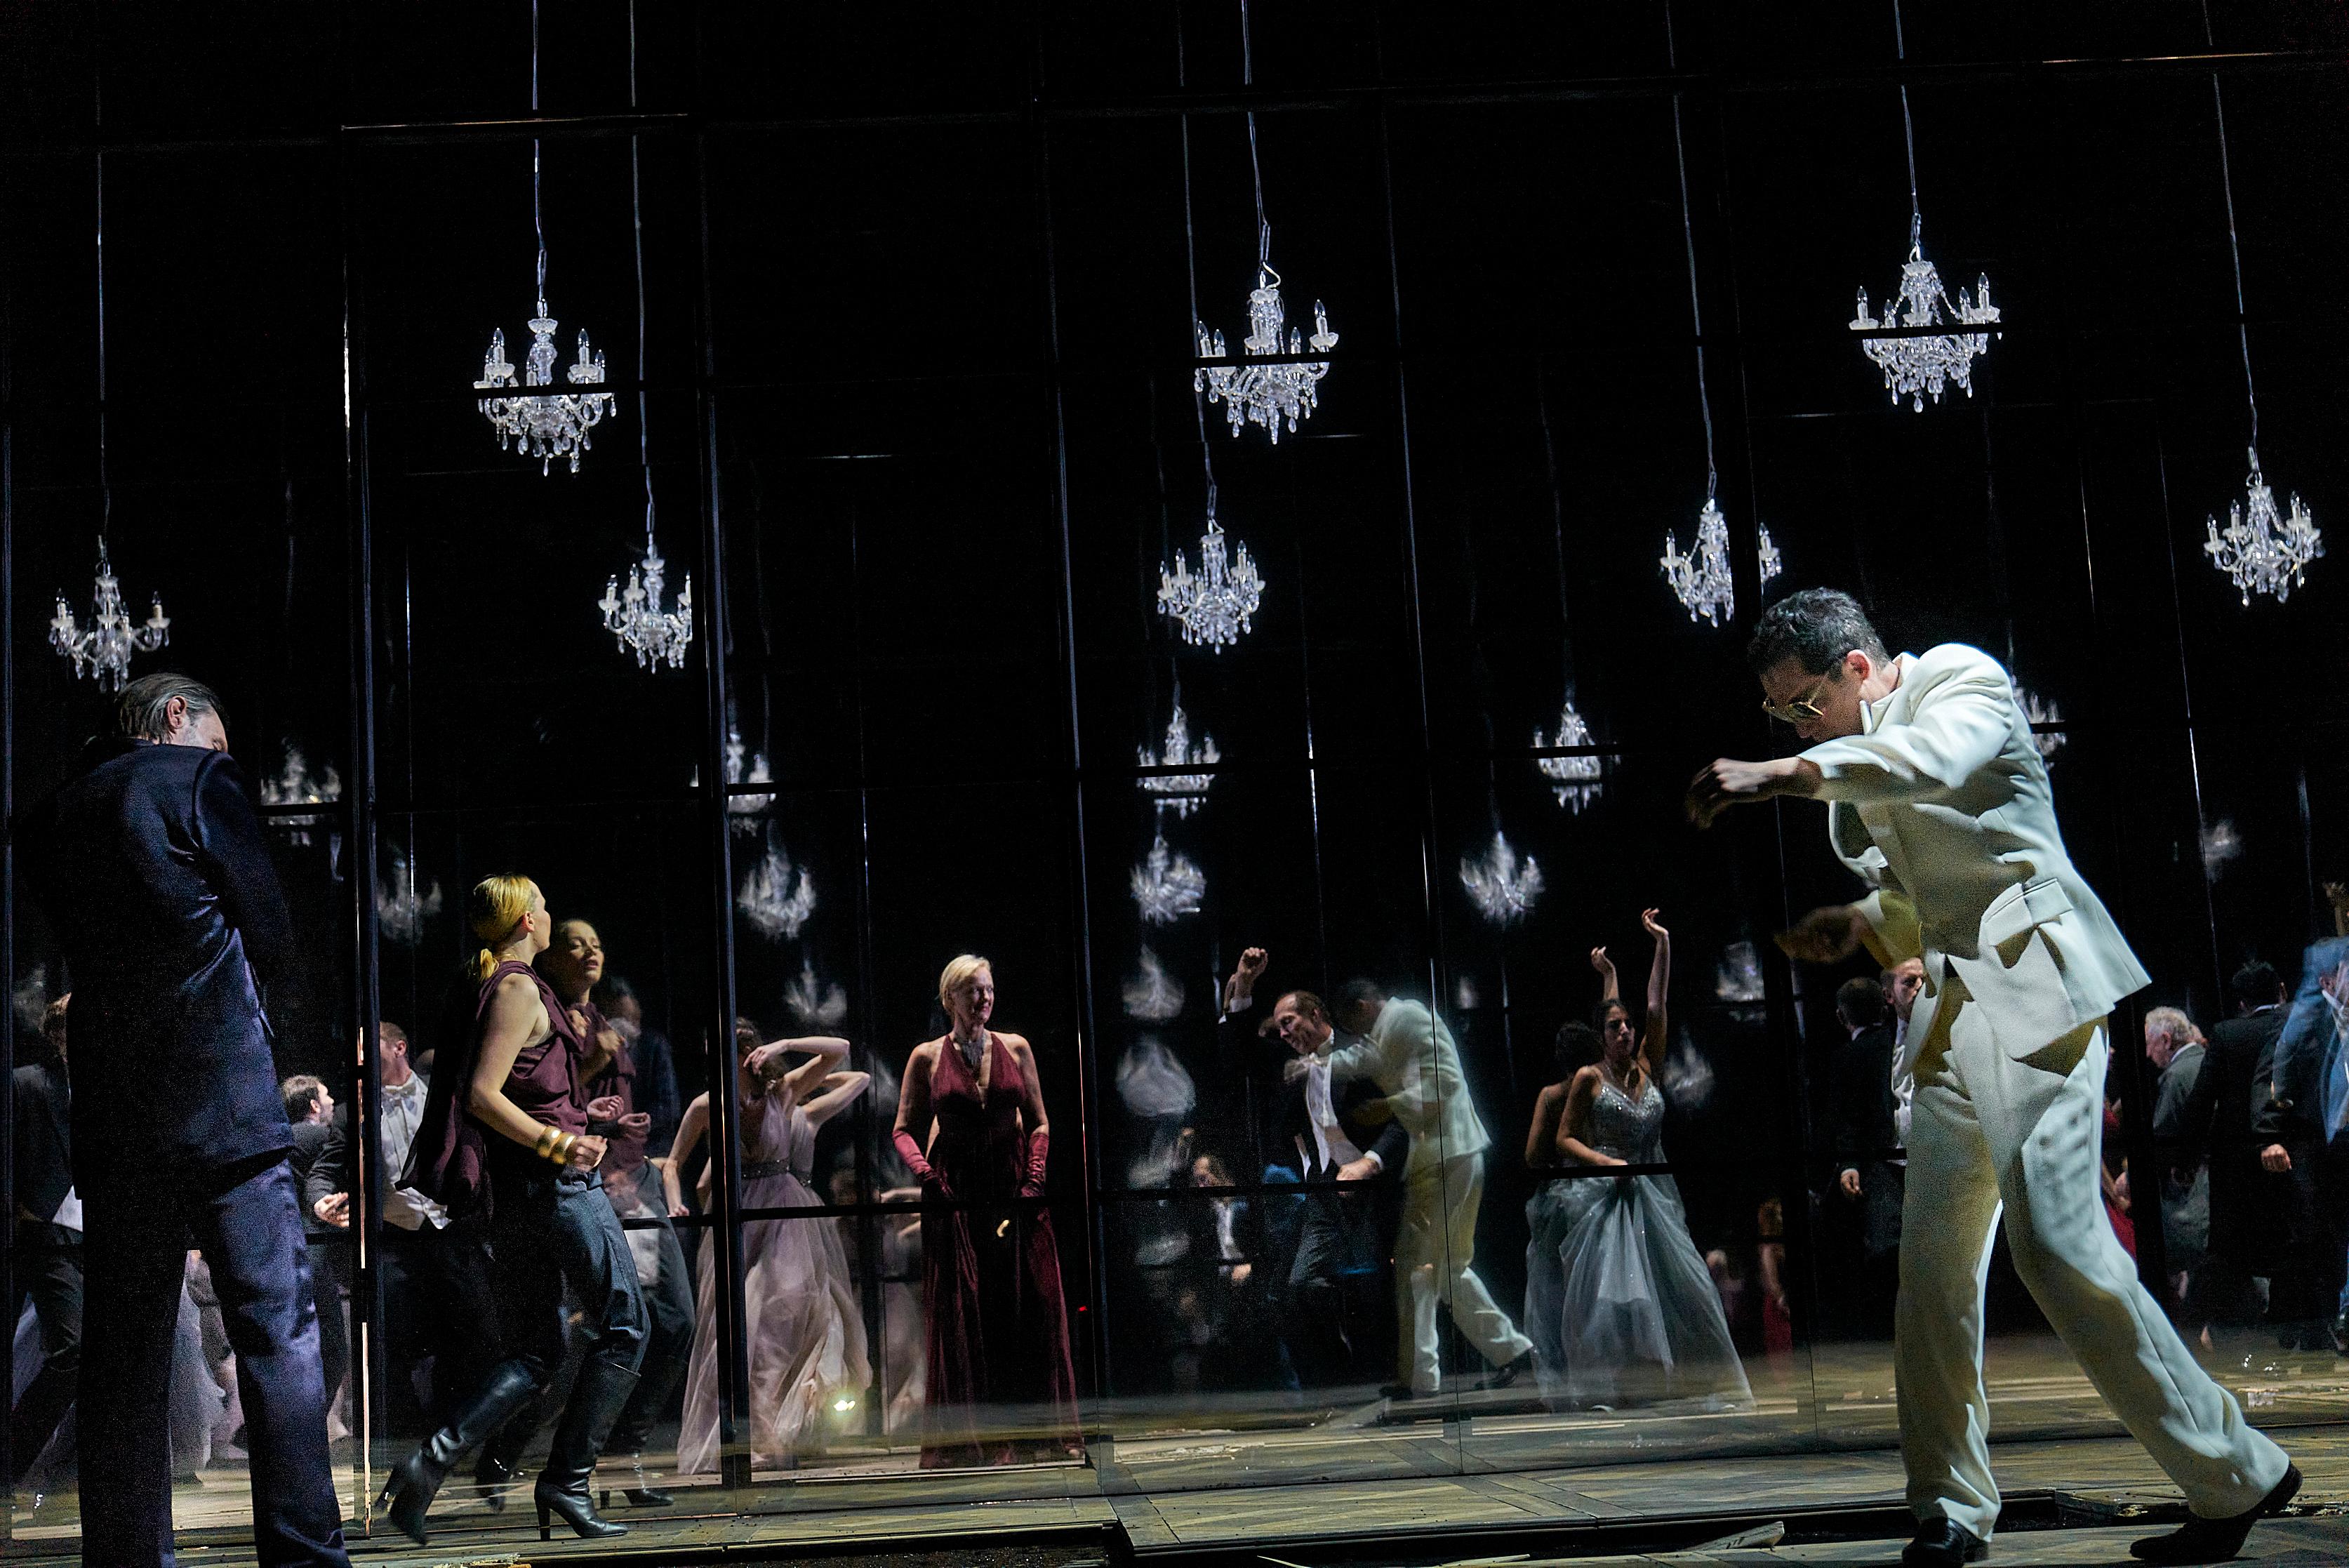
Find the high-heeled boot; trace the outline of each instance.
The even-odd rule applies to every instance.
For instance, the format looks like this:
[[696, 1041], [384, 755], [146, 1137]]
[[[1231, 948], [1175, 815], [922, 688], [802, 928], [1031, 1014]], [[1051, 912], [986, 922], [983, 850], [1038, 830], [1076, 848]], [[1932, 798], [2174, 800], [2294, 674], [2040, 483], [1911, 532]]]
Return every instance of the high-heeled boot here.
[[596, 1511], [589, 1486], [600, 1450], [638, 1380], [634, 1368], [594, 1357], [580, 1366], [568, 1404], [554, 1436], [547, 1466], [533, 1489], [542, 1541], [551, 1539], [551, 1515], [560, 1515], [581, 1538], [599, 1538], [625, 1533], [628, 1527], [604, 1520]]
[[536, 1393], [536, 1383], [525, 1363], [512, 1359], [498, 1365], [471, 1403], [450, 1423], [430, 1436], [419, 1449], [392, 1472], [378, 1501], [393, 1524], [420, 1545], [429, 1543], [425, 1526], [426, 1513], [449, 1472], [467, 1451], [496, 1431]]
[[528, 1401], [484, 1442], [473, 1474], [482, 1502], [492, 1511], [503, 1511], [506, 1489], [520, 1480], [523, 1453], [543, 1420], [543, 1389], [539, 1397]]

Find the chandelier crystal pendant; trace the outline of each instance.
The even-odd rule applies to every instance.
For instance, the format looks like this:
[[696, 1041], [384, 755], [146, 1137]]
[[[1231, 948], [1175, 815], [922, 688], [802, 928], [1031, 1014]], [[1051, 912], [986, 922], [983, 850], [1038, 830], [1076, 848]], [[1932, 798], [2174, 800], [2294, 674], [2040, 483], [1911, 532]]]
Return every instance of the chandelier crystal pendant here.
[[144, 624], [132, 624], [125, 612], [119, 584], [110, 566], [107, 543], [101, 535], [94, 588], [93, 620], [86, 630], [80, 628], [62, 592], [57, 596], [49, 639], [52, 648], [72, 662], [77, 677], [94, 676], [101, 691], [120, 691], [126, 683], [132, 654], [155, 651], [168, 644], [171, 621], [165, 615], [158, 593]]
[[771, 943], [794, 939], [815, 908], [816, 899], [811, 875], [804, 867], [798, 869], [795, 881], [792, 864], [771, 826], [763, 857], [746, 877], [736, 900], [737, 908], [752, 929]]
[[[1553, 793], [1557, 804], [1578, 815], [1601, 794], [1602, 760], [1595, 754], [1537, 757], [1537, 765], [1543, 774], [1552, 781]], [[1569, 698], [1563, 701], [1555, 741], [1547, 738], [1540, 727], [1534, 732], [1534, 750], [1593, 746], [1596, 742], [1589, 727]]]
[[2229, 524], [2222, 532], [2214, 516], [2207, 520], [2208, 535], [2203, 547], [2217, 567], [2230, 577], [2248, 607], [2254, 594], [2272, 595], [2280, 604], [2287, 601], [2292, 589], [2304, 585], [2306, 566], [2324, 555], [2323, 535], [2297, 493], [2291, 497], [2288, 513], [2280, 511], [2253, 447], [2250, 452], [2245, 502], [2230, 502]]
[[[1204, 737], [1195, 752], [1190, 745], [1186, 718], [1178, 693], [1165, 734], [1163, 752], [1154, 753], [1147, 746], [1137, 747], [1137, 765], [1145, 769], [1201, 766], [1211, 768], [1221, 760], [1212, 736]], [[1204, 805], [1214, 778], [1210, 772], [1175, 774], [1147, 774], [1138, 779], [1139, 789], [1153, 798], [1160, 815], [1172, 811], [1180, 819]]]
[[[1971, 360], [1987, 350], [1992, 334], [1977, 331], [1960, 334], [1866, 337], [1862, 343], [1863, 353], [1880, 369], [1894, 406], [1909, 399], [1914, 410], [1922, 411], [1927, 397], [1938, 403], [1951, 382], [1971, 396]], [[1935, 267], [1921, 253], [1921, 217], [1912, 211], [1909, 251], [1895, 296], [1888, 300], [1883, 319], [1872, 317], [1866, 288], [1858, 289], [1857, 315], [1848, 325], [1853, 332], [1876, 332], [1892, 328], [1923, 328], [1951, 324], [1980, 327], [2000, 322], [2001, 311], [1992, 304], [1986, 275], [1980, 276], [1975, 293], [1961, 290], [1954, 304], [1950, 298]]]
[[1728, 559], [1728, 534], [1726, 522], [1714, 499], [1709, 496], [1702, 510], [1690, 553], [1678, 552], [1676, 534], [1668, 529], [1666, 549], [1661, 559], [1662, 573], [1681, 604], [1688, 610], [1692, 622], [1701, 618], [1714, 627], [1726, 624], [1734, 612], [1734, 587]]
[[1491, 923], [1505, 927], [1521, 921], [1530, 913], [1545, 885], [1543, 875], [1533, 857], [1520, 857], [1503, 835], [1496, 831], [1491, 845], [1481, 857], [1461, 859], [1459, 870], [1460, 881], [1481, 915]]
[[1206, 646], [1217, 653], [1251, 629], [1252, 617], [1260, 606], [1264, 584], [1245, 545], [1227, 547], [1226, 537], [1216, 516], [1215, 492], [1211, 482], [1208, 493], [1206, 529], [1200, 541], [1200, 571], [1195, 576], [1185, 555], [1177, 550], [1172, 569], [1163, 566], [1157, 601], [1160, 612], [1177, 621], [1185, 643]]
[[608, 579], [605, 595], [598, 603], [606, 628], [614, 634], [622, 649], [633, 654], [639, 669], [658, 669], [665, 661], [671, 669], [682, 669], [693, 636], [691, 575], [687, 575], [673, 609], [663, 610], [666, 565], [655, 542], [648, 505], [646, 550], [642, 568], [631, 564], [624, 590], [616, 575]]
[[1167, 925], [1181, 918], [1200, 912], [1206, 884], [1204, 875], [1189, 859], [1172, 851], [1163, 833], [1157, 835], [1143, 866], [1133, 868], [1130, 878], [1131, 890], [1143, 919], [1151, 925]]
[[385, 939], [412, 948], [421, 941], [425, 921], [440, 912], [444, 900], [438, 880], [431, 882], [428, 890], [419, 893], [417, 878], [408, 854], [394, 846], [389, 852], [391, 866], [389, 876], [377, 888], [375, 898], [378, 934]]

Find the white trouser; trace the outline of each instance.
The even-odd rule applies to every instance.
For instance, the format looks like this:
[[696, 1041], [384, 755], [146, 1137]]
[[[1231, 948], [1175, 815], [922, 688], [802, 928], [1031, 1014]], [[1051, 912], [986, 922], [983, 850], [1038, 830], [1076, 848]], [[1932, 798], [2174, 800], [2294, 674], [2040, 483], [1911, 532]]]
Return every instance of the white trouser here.
[[2199, 1367], [2144, 1287], [2104, 1211], [2098, 1178], [2107, 1049], [2101, 1019], [2018, 1061], [2001, 1050], [1961, 987], [1951, 981], [1918, 1063], [1904, 1212], [1895, 1351], [1908, 1501], [1920, 1520], [1942, 1515], [1987, 1541], [2001, 1505], [1985, 1442], [1990, 1413], [1982, 1381], [1983, 1294], [1992, 1238], [2004, 1207], [2011, 1255], [2021, 1279], [2108, 1406], [2183, 1492], [2195, 1514], [2221, 1518], [2251, 1509], [2282, 1478], [2284, 1452], [2245, 1421], [2234, 1398]]
[[1484, 1179], [1484, 1158], [1480, 1152], [1427, 1164], [1407, 1174], [1394, 1255], [1402, 1381], [1421, 1395], [1434, 1393], [1440, 1385], [1436, 1307], [1439, 1302], [1450, 1307], [1454, 1324], [1487, 1361], [1496, 1367], [1508, 1365], [1532, 1348], [1532, 1343], [1494, 1302], [1471, 1266]]

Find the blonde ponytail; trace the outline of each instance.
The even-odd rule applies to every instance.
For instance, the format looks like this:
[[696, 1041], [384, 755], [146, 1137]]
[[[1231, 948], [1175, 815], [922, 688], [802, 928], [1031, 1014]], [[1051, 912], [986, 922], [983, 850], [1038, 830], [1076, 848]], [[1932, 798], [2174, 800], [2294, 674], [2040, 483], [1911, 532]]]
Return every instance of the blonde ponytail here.
[[475, 957], [477, 977], [485, 982], [496, 971], [498, 961], [493, 950], [529, 914], [539, 889], [530, 878], [517, 875], [490, 877], [476, 884], [469, 894], [466, 911], [469, 925], [476, 939], [483, 944]]

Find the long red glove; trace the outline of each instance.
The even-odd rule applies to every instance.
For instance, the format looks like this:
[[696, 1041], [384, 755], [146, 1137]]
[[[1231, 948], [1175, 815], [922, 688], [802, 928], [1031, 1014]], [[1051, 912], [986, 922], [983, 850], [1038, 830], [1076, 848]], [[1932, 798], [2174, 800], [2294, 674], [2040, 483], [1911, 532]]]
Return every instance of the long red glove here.
[[908, 1130], [901, 1127], [895, 1130], [894, 1137], [895, 1145], [901, 1158], [925, 1190], [935, 1192], [938, 1197], [950, 1199], [952, 1195], [944, 1179], [928, 1162], [920, 1145]]
[[1040, 1197], [1045, 1189], [1049, 1141], [1049, 1127], [1037, 1129], [1029, 1135], [1026, 1177], [1019, 1193], [1024, 1198]]

